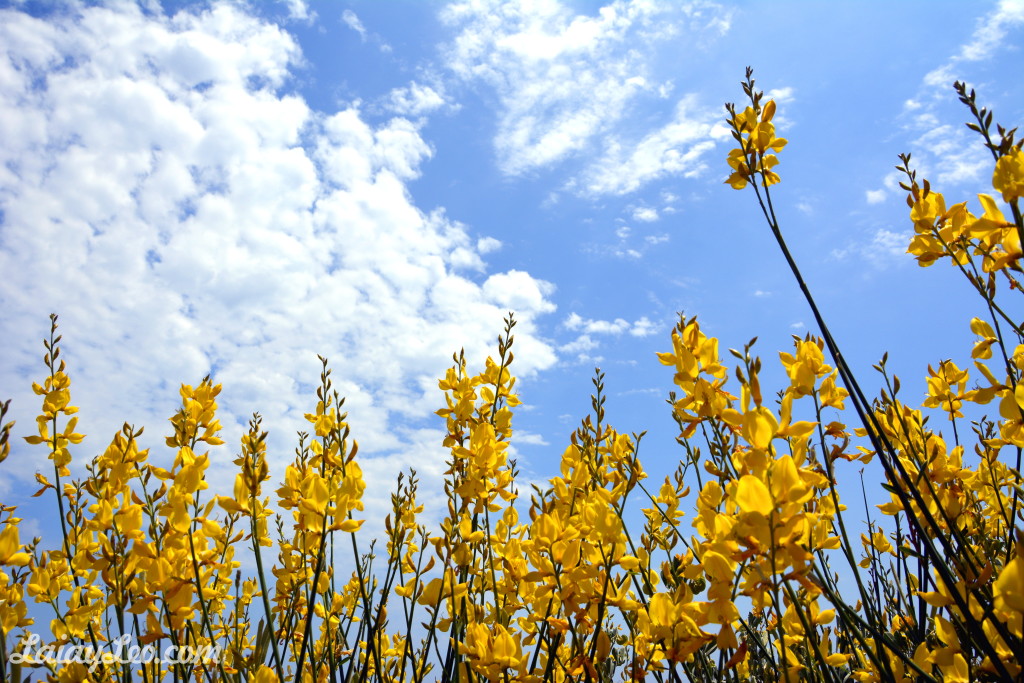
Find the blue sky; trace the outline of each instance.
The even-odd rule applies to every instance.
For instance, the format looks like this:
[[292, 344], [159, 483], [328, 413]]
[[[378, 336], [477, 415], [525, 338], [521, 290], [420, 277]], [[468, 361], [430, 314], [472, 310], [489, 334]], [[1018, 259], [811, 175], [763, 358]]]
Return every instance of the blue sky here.
[[[778, 129], [791, 143], [782, 153], [775, 202], [789, 244], [865, 388], [878, 386], [869, 368], [886, 350], [907, 391], [923, 393], [926, 364], [969, 355], [974, 300], [946, 266], [922, 269], [905, 252], [911, 228], [894, 166], [903, 151], [948, 199], [966, 200], [989, 185], [992, 159], [968, 130], [951, 84], [965, 79], [1008, 127], [1024, 121], [1024, 97], [1019, 88], [1024, 9], [1023, 2], [808, 3], [290, 2], [273, 3], [0, 3], [0, 318], [2, 398], [11, 398], [19, 437], [32, 426], [49, 312], [58, 312], [85, 441], [75, 453], [79, 464], [102, 450], [124, 421], [144, 426], [155, 460], [169, 457], [161, 443], [181, 382], [196, 383], [208, 372], [225, 385], [220, 401], [227, 445], [214, 457], [211, 484], [231, 486], [231, 460], [249, 414], [262, 412], [278, 470], [289, 460], [303, 414], [314, 408], [319, 353], [329, 357], [363, 455], [371, 510], [381, 511], [397, 471], [414, 465], [435, 493], [444, 467], [436, 381], [460, 346], [479, 363], [493, 348], [505, 312], [516, 311], [516, 363], [524, 404], [514, 420], [516, 453], [527, 479], [550, 476], [575, 424], [587, 413], [594, 366], [607, 372], [609, 418], [622, 431], [650, 431], [641, 455], [652, 473], [669, 472], [680, 455], [665, 400], [672, 373], [657, 363], [679, 311], [698, 316], [724, 352], [758, 335], [767, 386], [781, 388], [777, 357], [812, 321], [751, 196], [724, 185], [729, 138], [722, 103], [743, 97], [738, 84], [747, 65], [779, 104]], [[18, 441], [0, 479], [0, 494], [29, 518], [32, 474], [50, 471], [42, 452]]]

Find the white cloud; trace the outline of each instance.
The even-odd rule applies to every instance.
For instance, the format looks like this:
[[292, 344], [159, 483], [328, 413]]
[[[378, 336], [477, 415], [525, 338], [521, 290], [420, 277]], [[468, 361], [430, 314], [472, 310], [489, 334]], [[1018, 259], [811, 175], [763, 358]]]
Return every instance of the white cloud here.
[[952, 84], [955, 78], [952, 64], [945, 64], [925, 74], [922, 80], [925, 85], [934, 88], [947, 88]]
[[363, 41], [365, 41], [367, 37], [367, 32], [364, 26], [356, 14], [351, 9], [346, 9], [342, 14], [341, 19], [344, 24], [354, 31], [358, 33]]
[[310, 10], [305, 0], [278, 0], [287, 6], [289, 19], [310, 23], [314, 21], [317, 16], [315, 11]]
[[352, 30], [359, 34], [361, 42], [375, 44], [382, 53], [388, 54], [393, 51], [392, 47], [388, 44], [384, 42], [379, 34], [369, 32], [358, 16], [351, 9], [345, 9], [341, 16], [341, 22], [347, 26]]
[[586, 335], [604, 334], [609, 335], [620, 335], [626, 332], [633, 336], [642, 337], [655, 333], [658, 328], [645, 315], [631, 324], [623, 318], [618, 318], [613, 321], [594, 319], [585, 319], [573, 311], [565, 320], [563, 324], [568, 330], [581, 331]]
[[867, 203], [870, 204], [878, 204], [885, 201], [887, 194], [884, 189], [878, 189], [876, 190], [867, 190], [865, 194]]
[[418, 117], [436, 110], [448, 104], [444, 95], [433, 87], [413, 81], [408, 86], [393, 89], [389, 95], [386, 106], [389, 111], [397, 115]]
[[[123, 4], [34, 19], [13, 9], [0, 13], [0, 217], [0, 297], [5, 303], [0, 328], [6, 354], [0, 377], [10, 396], [20, 432], [39, 405], [28, 386], [41, 375], [39, 339], [46, 333], [49, 311], [60, 313], [74, 401], [82, 407], [79, 429], [90, 435], [77, 454], [96, 453], [125, 420], [148, 427], [144, 439], [158, 451], [182, 381], [194, 384], [210, 371], [224, 385], [220, 413], [228, 443], [235, 443], [251, 411], [261, 411], [275, 444], [275, 469], [291, 450], [291, 434], [306, 427], [302, 414], [314, 408], [319, 352], [332, 360], [336, 389], [346, 397], [352, 431], [365, 452], [370, 491], [389, 491], [397, 466], [444, 461], [433, 410], [441, 401], [435, 381], [460, 346], [475, 363], [491, 352], [505, 312], [516, 311], [516, 373], [528, 376], [555, 363], [555, 350], [536, 335], [535, 317], [553, 311], [552, 286], [519, 270], [487, 274], [481, 256], [501, 245], [490, 237], [473, 238], [439, 209], [428, 214], [416, 207], [406, 187], [432, 152], [414, 123], [399, 117], [379, 127], [366, 122], [357, 107], [322, 114], [285, 89], [303, 57], [291, 36], [230, 3], [168, 17]], [[31, 478], [39, 454], [20, 446], [7, 463], [20, 478]], [[231, 485], [222, 470], [211, 472], [211, 485]]]
[[873, 236], [871, 242], [866, 246], [865, 255], [873, 261], [879, 264], [885, 264], [894, 259], [904, 259], [910, 239], [906, 233], [892, 231], [879, 228]]
[[[999, 50], [1019, 50], [1020, 46], [1009, 39], [1010, 33], [1024, 25], [1024, 0], [1001, 0], [994, 9], [989, 9], [976, 21], [973, 33], [946, 62], [928, 71], [923, 77], [918, 93], [904, 102], [902, 118], [905, 130], [916, 137], [911, 148], [915, 166], [921, 176], [946, 185], [974, 183], [990, 172], [992, 157], [973, 133], [960, 124], [950, 125], [943, 122], [951, 120], [948, 115], [938, 113], [942, 107], [958, 106], [957, 122], [965, 110], [956, 101], [951, 88], [954, 81], [966, 82], [977, 69], [976, 63], [994, 58]], [[887, 187], [894, 185], [887, 176]]]
[[1000, 0], [998, 8], [994, 13], [979, 20], [970, 42], [962, 46], [958, 56], [961, 60], [974, 61], [988, 59], [999, 46], [1005, 44], [1005, 38], [1008, 31], [1013, 26], [1024, 23], [1024, 0]]
[[499, 249], [502, 247], [502, 242], [496, 238], [490, 237], [483, 237], [478, 240], [476, 247], [477, 251], [482, 254], [490, 253]]
[[963, 127], [944, 124], [940, 125], [929, 122], [923, 126], [927, 129], [913, 141], [915, 162], [920, 170], [929, 174], [932, 180], [947, 185], [963, 183], [980, 179], [985, 172], [991, 173], [992, 159], [987, 149], [975, 139], [975, 134]]
[[541, 435], [517, 429], [515, 437], [516, 444], [523, 445], [546, 446], [550, 445], [548, 441]]
[[625, 334], [634, 337], [646, 337], [660, 332], [662, 327], [644, 316], [631, 323], [621, 317], [614, 320], [587, 319], [572, 311], [561, 324], [568, 330], [578, 333], [575, 339], [558, 347], [563, 354], [575, 355], [574, 363], [600, 363], [604, 359], [600, 356], [594, 356], [589, 353], [602, 346], [597, 337], [620, 337]]
[[650, 388], [635, 388], [616, 392], [617, 397], [618, 396], [649, 395], [660, 396], [664, 394], [664, 389], [656, 387], [652, 387]]
[[654, 208], [650, 207], [635, 207], [632, 212], [632, 219], [643, 222], [653, 222], [659, 219], [658, 211]]
[[778, 105], [794, 101], [794, 87], [783, 87], [769, 90], [766, 94], [769, 99], [775, 100]]
[[829, 254], [833, 259], [842, 260], [849, 258], [858, 258], [869, 263], [877, 268], [886, 269], [906, 261], [906, 250], [911, 238], [909, 233], [903, 232], [896, 232], [885, 229], [877, 229], [868, 241], [852, 242], [840, 248], [833, 249]]
[[592, 339], [589, 335], [584, 334], [579, 336], [573, 341], [558, 347], [561, 352], [572, 354], [580, 354], [580, 358], [585, 358], [584, 353], [598, 347], [599, 343]]
[[634, 146], [615, 141], [610, 142], [602, 156], [593, 163], [576, 185], [578, 190], [590, 195], [613, 194], [626, 194], [653, 180], [669, 175], [680, 175], [684, 177], [695, 177], [708, 168], [703, 157], [715, 147], [710, 134], [715, 114], [698, 104], [696, 95], [688, 95], [678, 103], [674, 121], [646, 135]]
[[613, 321], [597, 320], [585, 320], [573, 312], [565, 322], [565, 326], [570, 329], [583, 329], [589, 334], [613, 334], [617, 335], [629, 329], [630, 325], [626, 320], [619, 318]]
[[730, 11], [712, 3], [666, 4], [618, 0], [600, 8], [594, 15], [576, 14], [567, 6], [551, 2], [532, 3], [456, 2], [442, 11], [442, 20], [459, 31], [446, 52], [448, 68], [463, 80], [483, 83], [496, 91], [500, 104], [494, 143], [499, 165], [506, 174], [520, 175], [582, 155], [585, 161], [596, 154], [599, 161], [569, 188], [584, 194], [625, 193], [663, 174], [692, 174], [702, 170], [698, 158], [713, 145], [707, 139], [717, 114], [697, 113], [690, 97], [684, 96], [673, 121], [661, 129], [638, 137], [625, 131], [631, 104], [640, 97], [661, 98], [668, 92], [649, 72], [648, 58], [655, 45], [669, 39], [679, 40], [682, 34], [695, 43], [728, 30]]
[[[617, 239], [611, 243], [592, 243], [583, 245], [583, 249], [591, 254], [608, 255], [618, 258], [637, 260], [641, 259], [651, 248], [669, 241], [671, 237], [666, 233], [650, 234], [642, 236], [635, 236], [633, 227], [625, 225], [620, 225], [615, 230], [614, 234]], [[665, 212], [672, 213], [667, 208]]]
[[554, 285], [534, 278], [524, 271], [510, 270], [510, 271], [493, 275], [486, 280], [483, 285], [483, 292], [487, 299], [502, 309], [511, 310], [526, 310], [544, 313], [553, 312], [557, 307], [546, 298], [554, 293]]
[[660, 330], [660, 326], [656, 325], [645, 316], [637, 320], [629, 330], [629, 334], [636, 337], [645, 337], [656, 333]]
[[709, 133], [710, 138], [718, 142], [724, 142], [732, 140], [732, 128], [721, 121], [715, 121], [710, 130]]

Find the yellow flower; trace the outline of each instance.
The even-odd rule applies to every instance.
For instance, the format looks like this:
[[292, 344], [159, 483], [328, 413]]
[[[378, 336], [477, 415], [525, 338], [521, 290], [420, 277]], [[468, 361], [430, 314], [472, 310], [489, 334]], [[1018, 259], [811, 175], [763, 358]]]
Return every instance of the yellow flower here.
[[254, 673], [250, 672], [247, 679], [249, 683], [279, 683], [279, 678], [273, 669], [265, 665], [261, 665], [259, 669]]
[[305, 419], [314, 425], [316, 435], [319, 437], [324, 437], [330, 434], [335, 428], [337, 420], [337, 414], [335, 408], [328, 409], [324, 401], [317, 402], [316, 414], [305, 413]]
[[824, 342], [819, 339], [797, 339], [796, 344], [796, 355], [780, 352], [780, 358], [789, 376], [791, 383], [790, 391], [798, 397], [813, 394], [816, 380], [830, 373], [833, 369], [824, 362], [823, 348]]
[[1016, 556], [1003, 568], [993, 586], [993, 592], [996, 610], [1001, 611], [1012, 610], [1024, 614], [1024, 563], [1020, 556]]
[[60, 583], [51, 573], [52, 564], [46, 566], [38, 566], [34, 568], [27, 586], [28, 593], [39, 602], [49, 602], [59, 597], [61, 588]]
[[495, 682], [502, 680], [507, 669], [521, 669], [525, 663], [522, 650], [520, 633], [512, 634], [504, 627], [500, 625], [491, 626], [480, 623], [474, 623], [467, 626], [465, 642], [459, 645], [459, 651], [468, 657], [473, 670]]
[[1017, 147], [997, 161], [993, 175], [992, 185], [994, 189], [1002, 193], [1003, 200], [1008, 203], [1024, 196], [1024, 152], [1021, 148]]
[[823, 380], [819, 391], [819, 395], [823, 406], [833, 407], [839, 410], [844, 410], [844, 399], [849, 396], [849, 392], [845, 388], [836, 386], [836, 381], [837, 371], [834, 371]]
[[727, 157], [727, 161], [729, 165], [734, 171], [725, 182], [735, 189], [739, 190], [745, 188], [749, 181], [751, 176], [750, 165], [748, 165], [747, 154], [741, 149], [737, 148], [730, 151]]
[[630, 555], [622, 555], [618, 561], [619, 566], [628, 571], [633, 571], [637, 570], [640, 564], [639, 560], [637, 557]]
[[786, 146], [787, 140], [776, 137], [774, 125], [771, 121], [777, 108], [774, 100], [770, 100], [758, 110], [748, 107], [742, 112], [735, 115], [730, 122], [741, 146], [730, 151], [727, 157], [727, 162], [734, 171], [725, 182], [735, 189], [742, 189], [760, 172], [764, 187], [780, 182], [779, 176], [771, 170], [779, 162], [775, 154], [767, 154], [769, 150], [779, 152]]
[[732, 122], [736, 130], [742, 133], [749, 133], [753, 131], [758, 122], [758, 116], [753, 107], [747, 106], [742, 113], [736, 115]]
[[754, 448], [764, 450], [768, 448], [778, 428], [778, 423], [771, 410], [764, 406], [760, 406], [751, 411], [744, 413], [742, 427], [743, 436]]
[[0, 565], [15, 566], [25, 566], [29, 564], [31, 557], [28, 553], [23, 552], [20, 544], [18, 527], [14, 524], [8, 523], [0, 534]]
[[988, 322], [987, 322], [976, 317], [971, 320], [970, 327], [973, 333], [982, 338], [973, 346], [971, 357], [977, 359], [988, 359], [992, 357], [991, 346], [998, 341], [994, 332]]
[[[865, 534], [861, 534], [861, 540], [865, 549], [872, 549], [878, 553], [883, 553], [894, 554], [893, 546], [883, 532], [874, 532], [869, 536]], [[873, 561], [871, 556], [865, 556], [859, 564], [863, 568], [868, 568]]]
[[927, 378], [928, 396], [923, 403], [923, 407], [940, 408], [953, 417], [962, 417], [960, 410], [965, 393], [965, 389], [968, 378], [968, 371], [959, 369], [951, 360], [941, 362], [939, 372], [935, 371], [931, 365], [928, 366], [929, 377]]
[[924, 192], [916, 191], [913, 196], [913, 202], [910, 217], [918, 232], [930, 232], [938, 218], [946, 214], [946, 206], [943, 194], [936, 192]]
[[752, 475], [744, 475], [738, 482], [735, 499], [743, 513], [756, 512], [766, 516], [770, 514], [774, 507], [770, 490], [760, 479]]

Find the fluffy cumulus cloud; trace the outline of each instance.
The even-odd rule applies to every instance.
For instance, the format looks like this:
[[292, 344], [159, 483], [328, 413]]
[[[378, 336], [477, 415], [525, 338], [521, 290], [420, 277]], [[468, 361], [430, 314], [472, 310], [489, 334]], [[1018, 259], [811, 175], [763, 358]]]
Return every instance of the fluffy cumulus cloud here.
[[431, 86], [412, 81], [408, 86], [392, 90], [389, 95], [386, 107], [395, 114], [402, 116], [421, 116], [429, 113], [446, 105], [447, 102], [443, 94]]
[[876, 190], [866, 190], [865, 194], [866, 200], [868, 204], [877, 204], [885, 201], [886, 193], [884, 189], [878, 189]]
[[635, 207], [632, 211], [632, 216], [634, 220], [645, 222], [653, 222], [659, 220], [659, 215], [657, 209], [650, 207]]
[[521, 175], [580, 155], [593, 159], [568, 186], [580, 195], [624, 194], [663, 174], [696, 174], [702, 170], [701, 156], [711, 148], [710, 133], [719, 112], [698, 107], [692, 96], [683, 95], [672, 119], [662, 127], [636, 136], [626, 124], [631, 105], [641, 97], [659, 98], [666, 96], [672, 84], [659, 82], [650, 70], [648, 50], [669, 39], [678, 39], [683, 32], [694, 43], [724, 33], [729, 27], [729, 12], [707, 1], [679, 4], [616, 1], [591, 14], [577, 14], [567, 5], [549, 1], [529, 3], [457, 2], [446, 7], [441, 18], [459, 33], [447, 48], [447, 68], [465, 81], [484, 84], [495, 92], [499, 101], [495, 149], [500, 167], [506, 174]]
[[289, 19], [297, 21], [310, 22], [316, 18], [316, 13], [310, 9], [307, 3], [303, 0], [278, 0], [284, 4], [287, 10]]
[[[280, 466], [304, 414], [313, 408], [320, 369], [317, 353], [330, 357], [335, 388], [346, 397], [354, 434], [370, 457], [365, 468], [386, 489], [398, 466], [415, 462], [423, 474], [439, 473], [444, 464], [434, 420], [424, 421], [440, 401], [435, 380], [460, 346], [478, 363], [489, 351], [507, 310], [517, 312], [517, 372], [528, 375], [554, 363], [554, 350], [535, 334], [535, 316], [552, 311], [551, 286], [519, 270], [489, 274], [481, 257], [501, 244], [449, 219], [443, 211], [424, 212], [414, 204], [406, 187], [432, 153], [415, 123], [401, 117], [374, 126], [355, 108], [319, 113], [289, 91], [291, 75], [303, 57], [289, 34], [232, 4], [168, 16], [126, 3], [109, 8], [89, 7], [38, 19], [11, 9], [0, 11], [0, 213], [0, 335], [6, 341], [0, 381], [14, 399], [18, 428], [29, 426], [38, 403], [28, 384], [42, 375], [40, 342], [52, 310], [60, 313], [75, 400], [82, 405], [80, 429], [92, 435], [83, 449], [96, 453], [124, 420], [149, 426], [145, 437], [158, 446], [181, 381], [196, 383], [209, 372], [225, 387], [220, 400], [227, 436], [236, 439], [251, 411], [262, 411], [278, 445], [275, 456]], [[430, 93], [409, 91], [408, 113], [431, 107]], [[20, 455], [9, 461], [29, 478], [36, 462]]]

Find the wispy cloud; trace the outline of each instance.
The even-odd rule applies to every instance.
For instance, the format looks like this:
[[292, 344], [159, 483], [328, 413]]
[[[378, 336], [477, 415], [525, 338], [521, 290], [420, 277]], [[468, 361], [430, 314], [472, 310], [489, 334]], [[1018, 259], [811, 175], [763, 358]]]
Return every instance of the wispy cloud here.
[[379, 34], [368, 31], [356, 13], [349, 9], [345, 9], [340, 18], [341, 22], [354, 32], [358, 33], [362, 42], [367, 43], [375, 44], [380, 51], [384, 53], [388, 53], [392, 52], [392, 47], [383, 40]]
[[660, 98], [667, 96], [672, 84], [659, 82], [648, 66], [651, 49], [669, 39], [705, 40], [728, 31], [731, 12], [707, 1], [679, 5], [617, 1], [603, 7], [595, 14], [575, 14], [568, 6], [552, 3], [457, 2], [444, 9], [442, 19], [459, 32], [446, 51], [447, 68], [466, 81], [482, 83], [496, 91], [500, 104], [494, 144], [499, 165], [506, 174], [519, 175], [560, 163], [571, 157], [584, 155], [584, 170], [568, 188], [580, 194], [621, 194], [635, 190], [639, 185], [666, 174], [692, 175], [702, 170], [701, 156], [713, 146], [708, 137], [718, 112], [704, 112], [691, 96], [683, 95], [670, 122], [638, 137], [627, 133], [623, 124], [632, 104], [641, 97]]
[[[994, 7], [990, 6], [978, 20], [968, 40], [960, 46], [950, 58], [924, 75], [917, 93], [905, 101], [902, 116], [904, 128], [913, 138], [910, 150], [919, 173], [944, 186], [968, 183], [979, 180], [991, 166], [992, 160], [987, 150], [977, 142], [976, 135], [960, 124], [952, 125], [949, 117], [942, 113], [955, 100], [951, 87], [955, 80], [968, 82], [980, 63], [993, 59], [999, 50], [1020, 50], [1020, 28], [1024, 26], [1024, 0], [1000, 0]], [[881, 203], [888, 192], [899, 192], [898, 183], [902, 178], [897, 172], [890, 172], [884, 179], [882, 188], [866, 191], [868, 203]], [[977, 7], [987, 7], [980, 2]]]
[[571, 183], [569, 187], [590, 195], [614, 194], [619, 195], [633, 192], [650, 181], [669, 175], [692, 177], [700, 175], [708, 167], [703, 158], [716, 146], [711, 134], [717, 113], [699, 105], [697, 95], [688, 95], [679, 102], [672, 122], [646, 135], [633, 144], [610, 137], [602, 155], [584, 171], [580, 179]]
[[1012, 28], [1024, 23], [1024, 3], [1020, 0], [1001, 0], [998, 5], [996, 11], [980, 19], [969, 42], [962, 46], [957, 56], [958, 60], [969, 61], [976, 61], [989, 59], [998, 48], [1006, 45], [1006, 36]]
[[908, 234], [879, 228], [875, 233], [863, 252], [868, 259], [880, 266], [887, 266], [893, 259], [906, 259], [906, 253], [910, 238]]
[[838, 260], [855, 259], [865, 262], [879, 269], [887, 269], [906, 263], [906, 251], [911, 238], [910, 233], [893, 231], [883, 228], [875, 230], [868, 240], [848, 243], [844, 246], [832, 250], [831, 257]]
[[[318, 352], [331, 359], [336, 390], [345, 395], [353, 432], [374, 465], [364, 467], [384, 491], [410, 452], [420, 461], [444, 461], [434, 423], [419, 421], [438, 404], [436, 379], [460, 346], [478, 363], [489, 353], [505, 312], [516, 310], [517, 374], [528, 376], [555, 363], [555, 350], [536, 334], [535, 318], [551, 311], [553, 286], [522, 271], [488, 273], [483, 257], [501, 244], [448, 218], [443, 210], [422, 211], [405, 187], [432, 152], [415, 123], [398, 116], [382, 126], [368, 123], [358, 108], [318, 113], [287, 87], [303, 57], [291, 36], [231, 3], [166, 16], [123, 3], [36, 19], [15, 10], [0, 10], [0, 115], [6, 132], [0, 139], [0, 300], [5, 308], [0, 330], [6, 348], [0, 383], [10, 391], [19, 426], [30, 425], [38, 400], [28, 387], [40, 375], [39, 350], [49, 311], [60, 312], [75, 401], [82, 405], [80, 429], [91, 435], [81, 451], [96, 452], [124, 421], [148, 426], [145, 437], [157, 445], [167, 417], [174, 412], [178, 382], [195, 383], [210, 371], [225, 387], [219, 402], [228, 440], [235, 442], [251, 412], [263, 411], [279, 459], [315, 401], [312, 387], [319, 375]], [[29, 479], [37, 466], [22, 446], [7, 461], [18, 475]]]
[[589, 335], [597, 334], [620, 335], [628, 332], [631, 336], [642, 337], [648, 336], [657, 332], [656, 326], [645, 316], [631, 323], [621, 317], [611, 321], [596, 319], [585, 319], [573, 311], [565, 320], [563, 324], [568, 330], [579, 331]]
[[574, 361], [578, 363], [600, 363], [604, 358], [591, 353], [601, 347], [600, 337], [616, 338], [624, 335], [637, 338], [647, 337], [660, 332], [662, 328], [644, 315], [632, 323], [622, 318], [610, 320], [584, 318], [573, 311], [563, 320], [562, 327], [578, 335], [571, 341], [563, 344], [558, 349], [564, 354], [575, 356]]
[[624, 224], [619, 224], [615, 229], [614, 233], [615, 239], [607, 242], [594, 242], [583, 245], [583, 249], [589, 253], [602, 256], [609, 256], [632, 261], [642, 259], [653, 247], [670, 241], [670, 235], [664, 232], [639, 235], [635, 234], [634, 227]]
[[367, 31], [356, 13], [349, 9], [347, 9], [342, 12], [341, 18], [342, 22], [354, 31], [358, 33], [363, 41], [365, 41], [367, 37]]

